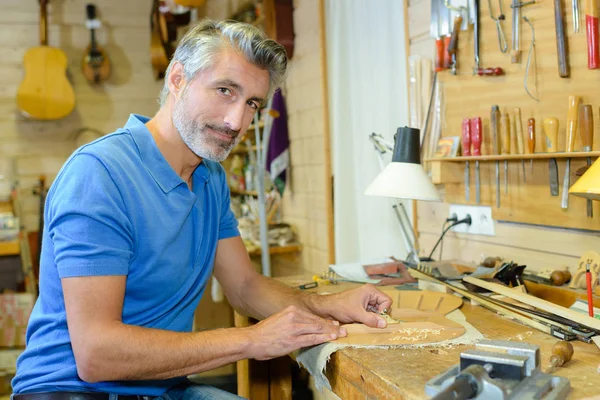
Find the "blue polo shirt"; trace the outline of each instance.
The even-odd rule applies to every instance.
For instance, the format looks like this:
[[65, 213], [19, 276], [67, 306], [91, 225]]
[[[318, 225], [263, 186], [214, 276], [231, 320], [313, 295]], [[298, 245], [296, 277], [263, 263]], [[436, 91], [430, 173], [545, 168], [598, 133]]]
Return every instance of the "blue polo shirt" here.
[[125, 275], [127, 279], [122, 316], [123, 323], [143, 327], [183, 332], [192, 332], [195, 311], [212, 272], [218, 240], [238, 235], [237, 222], [230, 208], [230, 196], [224, 170], [219, 163], [203, 160], [193, 174], [193, 192], [168, 164], [145, 125], [149, 118], [131, 115], [125, 127], [78, 149], [66, 162], [49, 190], [46, 203], [40, 273], [40, 294], [32, 312], [27, 330], [27, 347], [17, 361], [17, 373], [12, 382], [15, 393], [69, 390], [74, 391], [91, 391], [158, 396], [184, 378], [155, 381], [126, 381], [87, 383], [79, 379], [67, 327], [61, 278], [83, 276]]

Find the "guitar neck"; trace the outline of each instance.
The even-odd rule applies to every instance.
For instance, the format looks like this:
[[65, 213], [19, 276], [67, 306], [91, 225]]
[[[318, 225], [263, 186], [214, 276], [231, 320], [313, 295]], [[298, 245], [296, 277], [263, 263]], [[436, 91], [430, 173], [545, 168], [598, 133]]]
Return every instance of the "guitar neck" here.
[[40, 0], [40, 42], [42, 46], [46, 46], [48, 44], [47, 41], [47, 0]]

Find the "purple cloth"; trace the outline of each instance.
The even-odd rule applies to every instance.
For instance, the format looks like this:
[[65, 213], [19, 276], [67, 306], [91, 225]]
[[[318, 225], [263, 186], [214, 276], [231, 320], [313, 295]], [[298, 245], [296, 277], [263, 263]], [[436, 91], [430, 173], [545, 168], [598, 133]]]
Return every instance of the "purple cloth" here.
[[278, 112], [279, 116], [274, 119], [268, 145], [266, 164], [266, 169], [270, 172], [271, 179], [281, 195], [285, 188], [288, 169], [290, 165], [289, 148], [290, 144], [288, 130], [287, 114], [285, 100], [280, 89], [273, 94], [272, 108]]

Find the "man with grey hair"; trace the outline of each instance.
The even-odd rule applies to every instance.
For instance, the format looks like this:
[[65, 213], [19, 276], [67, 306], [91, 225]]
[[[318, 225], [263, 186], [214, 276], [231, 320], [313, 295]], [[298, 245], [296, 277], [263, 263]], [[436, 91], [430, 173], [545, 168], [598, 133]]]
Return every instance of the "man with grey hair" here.
[[[254, 271], [230, 208], [230, 196], [221, 162], [244, 134], [257, 110], [283, 81], [288, 63], [284, 48], [247, 23], [203, 21], [196, 25], [183, 37], [166, 73], [159, 110], [152, 119], [132, 114], [125, 127], [76, 150], [62, 168], [47, 195], [40, 267], [40, 294], [31, 315], [27, 331], [27, 347], [18, 360], [17, 373], [13, 381], [14, 400], [125, 400], [162, 396], [165, 400], [223, 398], [236, 397], [212, 387], [193, 384], [185, 377], [246, 358], [266, 360], [347, 335], [340, 323], [361, 322], [371, 326], [385, 327], [385, 319], [370, 310], [382, 310], [391, 306], [391, 299], [371, 285], [332, 295], [320, 296], [291, 289]], [[254, 326], [193, 332], [193, 316], [207, 283], [213, 273], [221, 284], [230, 304], [240, 313], [262, 320]]]

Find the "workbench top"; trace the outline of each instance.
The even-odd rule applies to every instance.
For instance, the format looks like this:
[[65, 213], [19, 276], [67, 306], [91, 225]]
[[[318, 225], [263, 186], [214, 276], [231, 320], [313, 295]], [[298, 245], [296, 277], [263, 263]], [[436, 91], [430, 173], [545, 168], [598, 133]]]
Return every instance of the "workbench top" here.
[[[347, 348], [333, 354], [325, 370], [334, 391], [341, 399], [367, 398], [388, 399], [427, 399], [425, 392], [425, 385], [428, 380], [448, 369], [459, 362], [461, 352], [474, 346], [458, 345], [450, 348], [433, 347], [416, 349], [357, 349]], [[542, 368], [545, 372], [551, 353], [551, 349], [557, 339], [500, 316], [479, 306], [471, 306], [466, 301], [460, 309], [465, 315], [468, 322], [481, 332], [486, 339], [521, 341], [539, 345], [541, 350]], [[570, 379], [571, 389], [569, 399], [579, 399], [600, 395], [600, 374], [597, 370], [600, 364], [600, 350], [593, 344], [588, 344], [578, 341], [573, 341], [574, 353], [572, 360], [563, 367], [555, 370], [552, 374]]]

